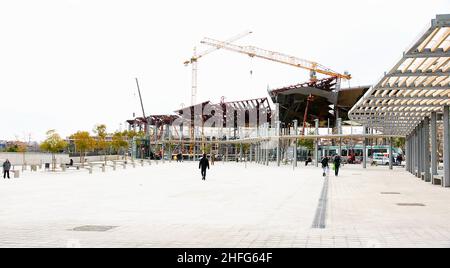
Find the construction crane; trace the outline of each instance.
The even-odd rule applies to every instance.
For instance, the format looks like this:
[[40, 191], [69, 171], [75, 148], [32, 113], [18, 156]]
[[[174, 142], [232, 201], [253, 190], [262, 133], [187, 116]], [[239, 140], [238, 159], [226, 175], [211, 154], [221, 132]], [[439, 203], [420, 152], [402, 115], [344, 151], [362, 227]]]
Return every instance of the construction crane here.
[[[194, 48], [194, 52], [192, 57], [184, 62], [184, 66], [188, 66], [190, 63], [192, 67], [192, 79], [191, 100], [191, 105], [195, 105], [196, 103], [197, 89], [197, 80], [198, 64], [198, 60], [202, 57], [206, 55], [219, 49], [221, 48], [219, 47], [213, 47], [198, 54], [197, 55], [197, 50], [198, 49]], [[251, 31], [246, 31], [242, 33], [230, 38], [226, 41], [227, 44], [231, 44], [231, 43], [240, 39], [252, 33]]]
[[139, 78], [135, 78], [136, 83], [139, 96], [141, 107], [143, 115], [143, 117], [145, 121], [147, 120], [144, 109], [141, 93], [139, 84], [138, 79]]
[[[351, 80], [351, 75], [347, 73], [341, 74], [334, 71], [318, 63], [277, 52], [267, 50], [251, 46], [241, 46], [209, 38], [204, 38], [200, 43], [212, 46], [216, 48], [220, 48], [240, 53], [245, 54], [251, 57], [256, 57], [292, 66], [308, 70], [310, 71], [310, 81], [317, 81], [317, 73], [337, 78], [337, 85], [340, 85], [340, 79]], [[310, 95], [307, 98], [306, 108], [303, 120], [303, 135], [305, 135], [305, 131], [308, 111], [310, 105], [314, 100], [314, 96]]]
[[240, 53], [245, 54], [251, 57], [256, 57], [272, 61], [289, 65], [296, 67], [305, 69], [310, 71], [310, 76], [311, 80], [317, 80], [316, 74], [318, 73], [338, 78], [339, 79], [344, 79], [348, 80], [351, 79], [351, 75], [346, 73], [342, 74], [336, 72], [316, 62], [311, 61], [303, 59], [277, 52], [267, 50], [259, 48], [252, 46], [242, 46], [236, 45], [226, 41], [220, 41], [213, 39], [209, 38], [205, 38], [200, 42], [203, 44], [209, 45], [218, 49], [220, 48]]
[[309, 105], [314, 101], [314, 97], [311, 93], [307, 98], [307, 102], [304, 114], [303, 125], [303, 135], [307, 135], [305, 133], [307, 117], [308, 113]]

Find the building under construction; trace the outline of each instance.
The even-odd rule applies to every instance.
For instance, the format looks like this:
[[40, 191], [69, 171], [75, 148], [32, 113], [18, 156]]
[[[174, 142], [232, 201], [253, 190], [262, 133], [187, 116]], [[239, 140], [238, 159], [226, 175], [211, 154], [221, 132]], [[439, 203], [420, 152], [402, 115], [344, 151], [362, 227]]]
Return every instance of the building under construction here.
[[319, 119], [319, 127], [334, 127], [338, 118], [344, 120], [348, 120], [348, 112], [353, 106], [366, 92], [371, 86], [364, 86], [351, 88], [341, 89], [339, 84], [339, 79], [335, 77], [331, 77], [318, 80], [314, 80], [273, 90], [269, 90], [269, 94], [273, 102], [279, 104], [280, 114], [280, 121], [284, 124], [289, 124], [295, 120], [302, 122], [302, 126], [313, 124], [314, 120]]

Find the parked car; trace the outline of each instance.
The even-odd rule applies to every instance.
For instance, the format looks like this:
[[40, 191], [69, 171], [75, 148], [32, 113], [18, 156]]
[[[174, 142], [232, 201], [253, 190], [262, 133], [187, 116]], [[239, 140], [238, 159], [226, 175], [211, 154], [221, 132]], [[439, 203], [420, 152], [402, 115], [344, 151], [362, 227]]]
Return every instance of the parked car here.
[[[372, 160], [372, 164], [373, 163], [377, 165], [389, 165], [389, 154], [387, 153], [374, 153]], [[398, 164], [395, 159], [396, 159], [396, 155], [394, 153], [393, 158], [393, 165], [398, 165]]]

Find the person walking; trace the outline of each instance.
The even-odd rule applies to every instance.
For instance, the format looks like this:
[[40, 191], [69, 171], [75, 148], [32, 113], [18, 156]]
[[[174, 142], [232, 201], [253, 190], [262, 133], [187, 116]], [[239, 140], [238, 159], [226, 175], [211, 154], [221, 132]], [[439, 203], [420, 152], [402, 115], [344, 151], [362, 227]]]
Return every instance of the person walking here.
[[7, 176], [9, 180], [10, 178], [10, 172], [11, 164], [9, 160], [7, 158], [6, 160], [3, 164], [3, 176], [5, 180]]
[[199, 169], [201, 169], [202, 180], [206, 180], [206, 171], [207, 167], [208, 169], [210, 168], [208, 159], [206, 154], [203, 154], [203, 157], [200, 159], [199, 164]]
[[321, 161], [323, 172], [323, 177], [325, 177], [328, 171], [329, 166], [328, 164], [329, 160], [327, 156], [324, 156]]
[[403, 158], [401, 154], [398, 154], [396, 159], [399, 166], [403, 165], [402, 164]]
[[341, 157], [338, 155], [337, 154], [334, 158], [334, 164], [335, 176], [338, 176], [341, 163]]

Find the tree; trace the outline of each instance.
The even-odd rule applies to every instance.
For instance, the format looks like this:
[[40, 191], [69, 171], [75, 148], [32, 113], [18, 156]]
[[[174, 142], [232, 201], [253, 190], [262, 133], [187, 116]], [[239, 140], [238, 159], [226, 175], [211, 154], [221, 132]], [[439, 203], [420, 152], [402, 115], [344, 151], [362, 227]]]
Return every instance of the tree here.
[[402, 148], [400, 149], [404, 150], [406, 141], [405, 138], [399, 137], [400, 138], [395, 138], [393, 142], [394, 146], [398, 148]]
[[117, 132], [113, 133], [111, 145], [112, 146], [115, 151], [116, 149], [118, 156], [122, 150], [128, 146], [128, 143], [124, 135], [124, 132], [115, 131]]
[[123, 135], [126, 139], [127, 145], [129, 149], [130, 145], [130, 142], [131, 144], [134, 139], [136, 142], [135, 146], [137, 147], [141, 147], [142, 143], [142, 141], [145, 137], [145, 133], [142, 131], [129, 130], [131, 131], [124, 130]]
[[55, 154], [61, 152], [67, 147], [67, 143], [61, 138], [59, 134], [57, 134], [55, 130], [50, 130], [46, 132], [47, 137], [45, 141], [40, 144], [40, 147], [42, 151], [48, 152], [52, 154], [52, 170], [54, 171], [56, 167], [56, 159]]
[[22, 153], [23, 160], [22, 158], [23, 163], [24, 167], [26, 165], [26, 161], [25, 157], [27, 150], [27, 144], [22, 142], [18, 142], [16, 146], [17, 146], [17, 152]]
[[101, 124], [94, 126], [94, 132], [97, 136], [97, 138], [95, 142], [95, 148], [102, 151], [104, 155], [104, 156], [105, 166], [107, 162], [106, 152], [109, 147], [110, 143], [106, 140], [107, 136], [107, 129], [106, 125], [102, 124]]
[[69, 137], [74, 141], [75, 146], [75, 150], [79, 152], [80, 154], [80, 161], [82, 164], [83, 167], [84, 165], [84, 160], [86, 152], [90, 151], [91, 150], [95, 147], [95, 140], [90, 136], [89, 132], [85, 131], [79, 131]]
[[298, 146], [303, 147], [309, 150], [313, 150], [314, 148], [314, 141], [311, 139], [304, 139], [300, 138], [298, 141]]

